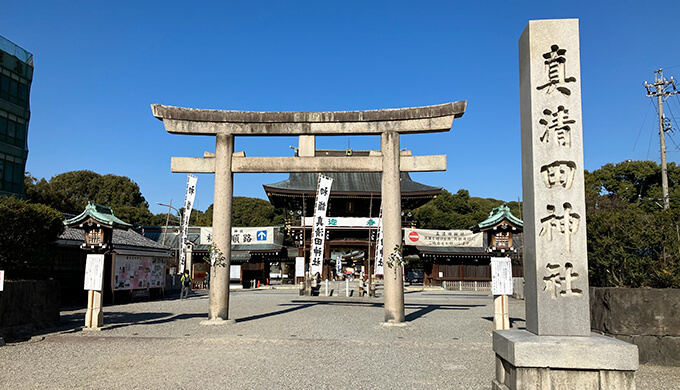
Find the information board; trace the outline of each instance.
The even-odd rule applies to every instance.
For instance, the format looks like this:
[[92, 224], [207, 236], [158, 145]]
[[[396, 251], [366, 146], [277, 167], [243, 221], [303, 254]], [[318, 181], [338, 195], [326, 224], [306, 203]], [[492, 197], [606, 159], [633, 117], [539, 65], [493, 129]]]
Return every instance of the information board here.
[[155, 258], [136, 256], [125, 256], [117, 255], [115, 258], [114, 281], [114, 290], [128, 290], [154, 288], [159, 288], [164, 287], [165, 265], [165, 260]]
[[86, 258], [86, 263], [84, 285], [84, 290], [102, 291], [102, 287], [104, 264], [104, 254], [88, 254]]
[[504, 257], [502, 258], [491, 258], [492, 288], [492, 295], [512, 295], [513, 293], [512, 269], [510, 257]]
[[404, 245], [436, 247], [483, 247], [483, 233], [474, 233], [469, 230], [440, 230], [418, 229], [404, 228]]

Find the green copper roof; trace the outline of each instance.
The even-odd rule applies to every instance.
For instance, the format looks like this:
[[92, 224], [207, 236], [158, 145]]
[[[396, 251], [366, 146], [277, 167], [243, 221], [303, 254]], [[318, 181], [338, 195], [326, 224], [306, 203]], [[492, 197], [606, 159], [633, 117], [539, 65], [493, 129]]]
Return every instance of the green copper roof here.
[[500, 206], [493, 209], [490, 213], [489, 217], [485, 220], [474, 226], [472, 230], [475, 231], [483, 230], [495, 226], [501, 222], [506, 219], [511, 223], [521, 228], [523, 227], [523, 221], [516, 217], [511, 213], [509, 208], [506, 203]]
[[121, 228], [126, 229], [133, 226], [115, 217], [111, 208], [89, 202], [88, 204], [83, 212], [79, 215], [73, 218], [64, 221], [64, 225], [71, 227], [74, 227], [81, 224], [91, 218], [99, 224], [113, 228]]

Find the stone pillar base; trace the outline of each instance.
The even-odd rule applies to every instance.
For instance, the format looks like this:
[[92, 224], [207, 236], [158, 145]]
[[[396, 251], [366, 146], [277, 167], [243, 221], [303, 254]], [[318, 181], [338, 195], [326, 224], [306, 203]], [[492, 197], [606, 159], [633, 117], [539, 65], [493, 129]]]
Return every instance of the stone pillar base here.
[[575, 389], [612, 390], [617, 389], [635, 390], [635, 372], [638, 368], [638, 353], [637, 346], [612, 338], [593, 333], [591, 336], [538, 336], [525, 330], [503, 330], [494, 332], [493, 345], [496, 356], [496, 376], [492, 383], [492, 390], [516, 390], [527, 389], [538, 390]]
[[218, 318], [216, 319], [212, 319], [200, 321], [200, 325], [209, 326], [224, 325], [228, 325], [235, 324], [235, 320], [231, 319], [223, 320], [225, 319]]

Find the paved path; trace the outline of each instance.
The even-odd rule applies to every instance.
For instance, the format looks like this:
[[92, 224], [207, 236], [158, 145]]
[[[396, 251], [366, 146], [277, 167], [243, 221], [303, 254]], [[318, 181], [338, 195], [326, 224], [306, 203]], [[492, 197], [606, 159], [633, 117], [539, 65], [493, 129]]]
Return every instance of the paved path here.
[[[105, 328], [99, 332], [85, 332], [78, 329], [84, 320], [84, 310], [62, 312], [64, 330], [0, 348], [0, 384], [6, 389], [138, 389], [153, 388], [176, 389], [270, 389], [372, 389], [405, 388], [454, 389], [489, 389], [494, 370], [491, 342], [492, 297], [485, 293], [471, 293], [436, 290], [407, 291], [405, 297], [408, 326], [404, 327], [382, 327], [383, 311], [381, 299], [334, 297], [300, 297], [295, 290], [258, 290], [232, 291], [231, 312], [237, 323], [223, 326], [203, 326], [198, 323], [206, 317], [208, 300], [206, 295], [199, 292], [183, 302], [175, 299], [105, 307]], [[643, 366], [638, 376], [638, 389], [677, 389], [680, 382], [680, 369], [649, 366]], [[523, 327], [524, 309], [522, 301], [510, 300], [510, 311], [514, 327]]]

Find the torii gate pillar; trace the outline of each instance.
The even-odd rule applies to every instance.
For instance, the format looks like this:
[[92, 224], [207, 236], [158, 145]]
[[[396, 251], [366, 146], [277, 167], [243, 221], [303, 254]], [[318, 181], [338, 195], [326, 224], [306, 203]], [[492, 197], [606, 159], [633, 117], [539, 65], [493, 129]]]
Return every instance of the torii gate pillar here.
[[[383, 210], [383, 245], [385, 256], [389, 256], [394, 250], [402, 244], [401, 213], [400, 153], [400, 137], [398, 132], [389, 132], [381, 133], [381, 149], [383, 156], [383, 168], [381, 184], [381, 191]], [[403, 323], [405, 319], [404, 308], [403, 279], [403, 270], [400, 264], [394, 267], [384, 266], [384, 287], [385, 323]]]
[[223, 266], [212, 267], [213, 275], [209, 292], [209, 304], [208, 321], [218, 323], [224, 320], [229, 320], [229, 296], [230, 274], [231, 244], [233, 185], [232, 157], [234, 150], [234, 136], [230, 134], [216, 134], [215, 170], [214, 200], [213, 209], [213, 242], [222, 253], [221, 261]]

